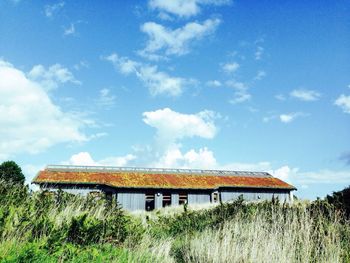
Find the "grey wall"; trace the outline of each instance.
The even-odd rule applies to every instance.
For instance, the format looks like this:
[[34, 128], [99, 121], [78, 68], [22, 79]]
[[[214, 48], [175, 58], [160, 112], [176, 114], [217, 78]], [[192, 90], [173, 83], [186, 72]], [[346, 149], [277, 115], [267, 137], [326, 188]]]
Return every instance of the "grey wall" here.
[[[81, 185], [48, 185], [41, 187], [44, 190], [51, 190], [55, 191], [59, 188], [69, 193], [75, 194], [86, 195], [92, 191], [110, 192], [116, 196], [118, 202], [124, 209], [132, 211], [137, 210], [145, 210], [145, 191], [141, 189], [139, 190], [127, 190], [118, 189], [105, 186]], [[225, 189], [221, 189], [219, 195], [222, 202], [232, 201], [236, 199], [242, 194], [245, 200], [271, 200], [273, 196], [283, 202], [285, 201], [292, 202], [290, 192], [289, 190], [267, 189], [232, 189], [229, 188]], [[210, 203], [212, 192], [202, 192], [193, 190], [189, 190], [188, 195], [188, 204], [195, 204]], [[162, 189], [155, 191], [155, 209], [162, 208], [163, 198]], [[171, 205], [175, 206], [179, 204], [179, 194], [175, 189], [171, 194]], [[161, 194], [158, 197], [157, 193]]]
[[171, 205], [174, 206], [179, 205], [179, 194], [177, 193], [172, 193], [171, 196]]
[[145, 210], [145, 193], [135, 192], [121, 192], [117, 193], [117, 200], [118, 202], [124, 209], [132, 211], [137, 210]]
[[189, 193], [188, 196], [188, 204], [197, 204], [206, 203], [210, 203], [210, 194], [208, 193]]
[[84, 196], [88, 195], [91, 192], [101, 192], [101, 190], [99, 189], [94, 188], [90, 187], [86, 187], [70, 186], [64, 186], [64, 185], [59, 187], [55, 186], [45, 186], [41, 187], [42, 190], [57, 191], [60, 189], [65, 192], [73, 194], [78, 194]]
[[[157, 192], [156, 191], [155, 198], [155, 209], [162, 208], [163, 194], [160, 192]], [[159, 197], [158, 194], [158, 193], [159, 193]]]
[[273, 196], [278, 199], [282, 202], [286, 201], [284, 200], [289, 201], [289, 191], [281, 192], [280, 191], [276, 192], [269, 190], [258, 189], [254, 190], [245, 190], [234, 189], [230, 190], [222, 190], [220, 191], [221, 195], [221, 198], [222, 202], [225, 202], [237, 199], [240, 195], [243, 195], [244, 200], [271, 200]]

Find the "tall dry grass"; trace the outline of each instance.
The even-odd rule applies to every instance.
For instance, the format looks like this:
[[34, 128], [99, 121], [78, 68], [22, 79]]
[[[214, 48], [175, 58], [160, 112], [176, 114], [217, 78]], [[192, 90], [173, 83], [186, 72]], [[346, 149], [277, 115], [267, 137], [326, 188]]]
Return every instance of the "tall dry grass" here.
[[59, 193], [53, 196], [38, 192], [32, 193], [25, 187], [6, 185], [0, 182], [0, 262], [12, 258], [14, 263], [20, 259], [24, 262], [84, 262], [96, 260], [102, 262], [108, 261], [119, 262], [203, 262], [207, 263], [216, 262], [260, 262], [264, 263], [295, 262], [350, 262], [350, 225], [328, 202], [297, 202], [291, 205], [275, 202], [247, 203], [242, 200], [227, 204], [180, 207], [170, 207], [149, 213], [143, 212], [127, 213], [118, 206], [103, 199], [93, 199]]
[[317, 218], [313, 217], [309, 210], [305, 208], [298, 210], [285, 210], [277, 209], [271, 212], [259, 209], [252, 217], [246, 217], [246, 215], [239, 213], [232, 219], [224, 224], [220, 229], [208, 229], [191, 237], [187, 237], [188, 248], [183, 250], [185, 262], [211, 263], [234, 262], [250, 262], [269, 263], [292, 262], [308, 262], [331, 263], [342, 262], [342, 256], [341, 233], [342, 229], [337, 215], [330, 215], [331, 219], [319, 214]]

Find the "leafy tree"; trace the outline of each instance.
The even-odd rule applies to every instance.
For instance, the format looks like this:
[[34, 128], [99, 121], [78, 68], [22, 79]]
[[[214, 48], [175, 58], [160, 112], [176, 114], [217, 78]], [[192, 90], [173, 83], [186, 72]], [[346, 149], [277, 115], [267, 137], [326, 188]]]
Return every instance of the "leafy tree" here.
[[25, 178], [20, 167], [13, 161], [4, 161], [0, 166], [0, 180], [3, 180], [9, 182], [21, 184], [24, 184]]
[[337, 192], [333, 192], [332, 195], [328, 195], [326, 196], [326, 200], [331, 204], [333, 204], [336, 208], [344, 210], [345, 213], [347, 217], [350, 217], [350, 186], [348, 186], [348, 187], [342, 190]]

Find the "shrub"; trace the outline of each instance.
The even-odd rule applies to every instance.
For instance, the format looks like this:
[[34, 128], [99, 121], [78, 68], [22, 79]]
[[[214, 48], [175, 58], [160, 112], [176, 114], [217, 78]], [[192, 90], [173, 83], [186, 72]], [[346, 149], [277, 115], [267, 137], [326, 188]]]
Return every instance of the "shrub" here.
[[332, 195], [327, 195], [326, 197], [326, 201], [331, 204], [338, 209], [343, 210], [347, 218], [350, 218], [350, 186], [348, 186], [348, 187], [342, 190], [337, 192], [333, 192]]

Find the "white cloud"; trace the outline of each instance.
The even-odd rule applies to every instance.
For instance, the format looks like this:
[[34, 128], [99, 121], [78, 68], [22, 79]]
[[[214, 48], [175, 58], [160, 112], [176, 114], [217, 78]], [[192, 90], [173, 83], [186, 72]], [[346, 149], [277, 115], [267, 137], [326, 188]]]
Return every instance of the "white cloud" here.
[[300, 169], [296, 167], [291, 167], [288, 165], [284, 165], [278, 168], [273, 168], [273, 166], [270, 162], [266, 162], [250, 163], [232, 163], [224, 165], [219, 165], [211, 168], [218, 169], [228, 170], [247, 171], [260, 171], [269, 173], [275, 177], [294, 185], [301, 185], [302, 188], [307, 188], [309, 184], [325, 184], [348, 183], [350, 180], [350, 170], [336, 170], [324, 169], [317, 171], [310, 171], [306, 172], [300, 171]]
[[278, 119], [282, 122], [285, 123], [289, 123], [293, 122], [296, 118], [300, 117], [304, 117], [309, 116], [309, 114], [301, 112], [295, 112], [293, 113], [289, 113], [277, 115], [272, 115], [263, 117], [263, 122], [269, 122], [272, 120]]
[[144, 23], [141, 27], [141, 31], [147, 34], [149, 38], [147, 42], [146, 46], [143, 50], [139, 51], [139, 54], [146, 57], [150, 59], [156, 59], [163, 56], [156, 53], [161, 51], [165, 56], [174, 55], [183, 55], [189, 52], [190, 45], [196, 40], [200, 40], [205, 36], [210, 34], [214, 32], [220, 23], [220, 19], [207, 19], [202, 23], [192, 22], [188, 23], [182, 27], [172, 30], [154, 22], [150, 22]]
[[44, 12], [47, 18], [48, 16], [49, 18], [53, 17], [55, 13], [59, 12], [59, 10], [60, 10], [64, 7], [65, 3], [63, 2], [58, 2], [58, 3], [50, 5], [46, 5], [44, 9]]
[[[79, 152], [81, 153], [74, 154], [69, 160], [67, 164], [74, 165], [81, 165], [92, 166], [96, 166], [99, 164], [93, 160], [91, 156], [88, 152]], [[66, 165], [66, 162], [65, 163]]]
[[343, 183], [348, 184], [350, 181], [350, 170], [341, 170], [339, 171], [327, 169], [322, 169], [324, 170], [316, 171], [302, 172], [298, 173], [294, 176], [295, 180], [299, 183], [306, 184], [318, 183], [319, 184], [328, 184]]
[[157, 66], [152, 66], [131, 60], [126, 57], [119, 57], [115, 52], [109, 56], [104, 58], [105, 60], [109, 61], [114, 65], [117, 70], [126, 75], [131, 73], [135, 74], [138, 79], [142, 81], [144, 85], [148, 88], [152, 96], [163, 95], [173, 96], [177, 96], [181, 95], [185, 87], [195, 82], [196, 81], [177, 77], [173, 77], [164, 72], [158, 70]]
[[227, 170], [246, 171], [267, 171], [271, 170], [271, 166], [270, 162], [262, 161], [264, 162], [250, 163], [242, 163], [238, 162], [230, 163], [224, 165], [220, 165], [218, 168], [223, 170]]
[[164, 72], [158, 71], [157, 66], [144, 66], [140, 67], [140, 71], [136, 73], [138, 77], [149, 89], [150, 93], [154, 96], [164, 94], [171, 96], [178, 96], [182, 94], [184, 87], [190, 82], [182, 78], [169, 76], [168, 74]]
[[222, 70], [226, 73], [228, 74], [236, 72], [240, 66], [237, 62], [233, 62], [231, 63], [226, 63], [222, 65]]
[[295, 113], [281, 114], [279, 116], [280, 121], [284, 123], [289, 123], [293, 121], [298, 117], [305, 116], [305, 114], [298, 112]]
[[259, 70], [254, 78], [254, 80], [259, 80], [263, 79], [266, 75], [266, 72], [262, 70]]
[[102, 164], [100, 165], [117, 166], [126, 166], [131, 164], [129, 163], [133, 161], [137, 158], [135, 155], [131, 154], [126, 154], [128, 155], [116, 157], [108, 157], [99, 161], [98, 163]]
[[60, 84], [69, 82], [77, 85], [81, 84], [81, 82], [75, 79], [75, 78], [71, 71], [64, 67], [59, 64], [55, 64], [51, 66], [47, 69], [42, 65], [38, 65], [34, 66], [28, 74], [28, 77], [32, 80], [39, 83], [43, 87], [47, 90], [57, 89], [58, 85]]
[[300, 100], [305, 101], [315, 101], [319, 99], [321, 95], [321, 94], [313, 90], [299, 89], [298, 90], [294, 90], [290, 93], [290, 97], [291, 96]]
[[176, 112], [168, 108], [164, 108], [155, 111], [143, 113], [143, 121], [148, 125], [156, 129], [155, 144], [144, 151], [139, 152], [138, 155], [141, 156], [148, 155], [147, 163], [146, 166], [161, 167], [195, 168], [208, 168], [216, 166], [216, 161], [213, 153], [205, 147], [198, 150], [193, 149], [183, 152], [182, 151], [181, 139], [197, 137], [208, 139], [213, 139], [218, 130], [214, 122], [217, 119], [222, 117], [217, 113], [206, 110], [193, 114], [187, 114]]
[[232, 104], [237, 104], [245, 102], [251, 99], [251, 95], [244, 91], [237, 91], [236, 93], [235, 91], [234, 98], [233, 98], [228, 101]]
[[176, 147], [167, 150], [152, 166], [156, 167], [173, 168], [181, 168], [204, 169], [211, 169], [217, 166], [217, 163], [215, 158], [213, 152], [205, 148], [201, 148], [197, 151], [192, 149], [183, 154], [178, 147]]
[[234, 89], [234, 96], [229, 102], [233, 104], [236, 104], [245, 102], [251, 99], [251, 95], [249, 94], [248, 87], [245, 83], [236, 81], [237, 80], [231, 80], [226, 82], [226, 85]]
[[149, 7], [154, 10], [160, 11], [160, 17], [164, 17], [168, 19], [167, 13], [172, 15], [176, 15], [180, 17], [190, 17], [198, 14], [201, 10], [200, 6], [207, 5], [221, 5], [228, 4], [232, 1], [228, 0], [149, 0]]
[[279, 94], [275, 95], [275, 97], [277, 100], [284, 101], [286, 100], [286, 97], [282, 94]]
[[53, 145], [61, 143], [80, 142], [89, 140], [80, 130], [86, 125], [86, 121], [80, 117], [70, 113], [64, 112], [57, 106], [53, 103], [46, 92], [46, 88], [28, 78], [25, 73], [17, 69], [8, 62], [0, 60], [0, 154], [0, 159], [20, 153], [37, 153], [45, 150]]
[[71, 23], [69, 27], [64, 28], [64, 30], [63, 35], [65, 36], [74, 35], [76, 32], [74, 23]]
[[74, 65], [74, 69], [77, 70], [79, 70], [83, 68], [87, 68], [89, 67], [89, 63], [87, 61], [83, 60], [78, 63]]
[[290, 178], [291, 169], [290, 167], [285, 165], [286, 166], [283, 166], [272, 172], [273, 176], [274, 176], [282, 180], [287, 182], [291, 180], [290, 179], [289, 176]]
[[104, 159], [97, 161], [94, 160], [88, 152], [79, 152], [79, 153], [72, 155], [68, 162], [64, 162], [64, 164], [74, 165], [95, 166], [125, 166], [129, 164], [132, 161], [136, 159], [136, 156], [132, 155], [133, 154], [128, 154], [124, 156], [116, 157], [108, 157]]
[[347, 96], [343, 94], [341, 94], [336, 100], [334, 103], [334, 104], [342, 109], [344, 113], [350, 113], [350, 95], [348, 96]]
[[109, 89], [104, 88], [99, 91], [99, 96], [97, 100], [96, 101], [98, 105], [102, 107], [109, 108], [115, 105], [116, 100], [116, 96], [112, 95], [111, 94]]
[[223, 84], [219, 81], [217, 80], [210, 80], [212, 81], [207, 81], [206, 84], [207, 86], [214, 87], [221, 87], [222, 85]]
[[213, 138], [216, 134], [218, 130], [213, 121], [219, 116], [214, 112], [206, 110], [199, 112], [195, 114], [185, 114], [174, 111], [168, 108], [165, 108], [154, 111], [148, 112], [143, 112], [143, 121], [148, 125], [157, 129], [157, 138], [161, 140], [161, 141], [174, 142], [179, 139], [182, 139], [186, 137], [192, 137], [196, 136], [209, 139]]
[[136, 73], [142, 65], [143, 64], [138, 62], [128, 59], [130, 58], [125, 57], [121, 57], [117, 55], [119, 54], [113, 53], [112, 54], [104, 58], [105, 60], [109, 61], [114, 65], [117, 70], [124, 74]]
[[282, 166], [274, 170], [271, 163], [267, 161], [262, 161], [264, 162], [250, 163], [231, 163], [224, 165], [219, 165], [216, 169], [228, 170], [243, 171], [248, 171], [267, 172], [273, 176], [289, 183], [293, 182], [293, 176], [298, 170], [298, 168], [291, 168], [287, 165]]
[[287, 165], [282, 166], [274, 170], [271, 163], [267, 161], [262, 161], [264, 162], [250, 163], [232, 163], [220, 166], [219, 165], [219, 169], [227, 170], [244, 171], [248, 171], [267, 172], [273, 176], [282, 180], [286, 182], [291, 183], [292, 179], [292, 175], [296, 173], [299, 170], [296, 168], [291, 168]]

